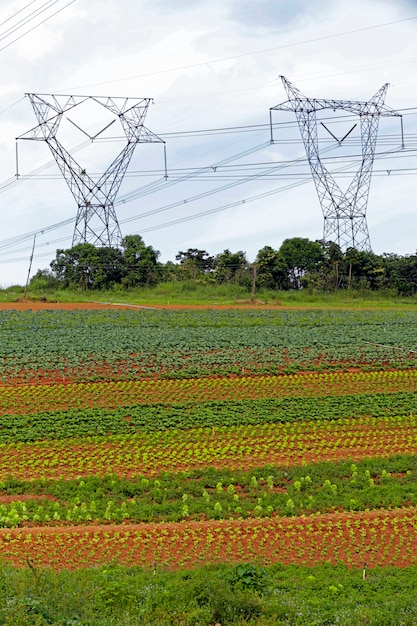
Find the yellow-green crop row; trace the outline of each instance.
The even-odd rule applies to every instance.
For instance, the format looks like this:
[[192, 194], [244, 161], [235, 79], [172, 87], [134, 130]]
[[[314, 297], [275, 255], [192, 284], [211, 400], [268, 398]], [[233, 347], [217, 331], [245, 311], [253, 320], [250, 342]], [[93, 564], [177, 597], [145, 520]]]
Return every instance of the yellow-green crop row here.
[[172, 380], [160, 379], [148, 380], [74, 383], [68, 384], [9, 386], [0, 387], [0, 414], [16, 414], [68, 409], [79, 409], [92, 407], [113, 408], [143, 404], [180, 404], [188, 402], [200, 402], [257, 399], [273, 399], [285, 397], [332, 396], [351, 394], [366, 394], [408, 392], [417, 392], [417, 370], [399, 370], [395, 371], [305, 373], [292, 375], [270, 375]]
[[26, 479], [43, 477], [54, 478], [74, 478], [79, 476], [115, 474], [128, 477], [180, 471], [209, 467], [241, 468], [248, 469], [267, 465], [282, 466], [298, 465], [304, 462], [329, 461], [344, 459], [356, 460], [367, 457], [385, 457], [397, 454], [417, 454], [417, 416], [409, 415], [400, 417], [363, 418], [355, 419], [348, 418], [328, 421], [305, 421], [277, 424], [270, 424], [212, 429], [206, 428], [183, 430], [172, 429], [143, 434], [38, 441], [31, 444], [1, 444], [0, 449], [0, 478], [4, 480], [9, 476]]

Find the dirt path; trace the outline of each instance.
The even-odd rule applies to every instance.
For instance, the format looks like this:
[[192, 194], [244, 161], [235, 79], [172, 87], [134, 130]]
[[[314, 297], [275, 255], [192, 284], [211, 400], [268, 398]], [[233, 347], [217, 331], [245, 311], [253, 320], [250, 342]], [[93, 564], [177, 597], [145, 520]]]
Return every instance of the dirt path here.
[[90, 302], [60, 302], [34, 301], [26, 300], [28, 301], [8, 302], [0, 302], [0, 310], [17, 310], [21, 311], [26, 310], [38, 311], [43, 310], [97, 310], [122, 308], [147, 309], [186, 310], [207, 310], [246, 309], [265, 310], [279, 308], [275, 305], [255, 304], [203, 304], [199, 305], [187, 304], [136, 304], [89, 301]]

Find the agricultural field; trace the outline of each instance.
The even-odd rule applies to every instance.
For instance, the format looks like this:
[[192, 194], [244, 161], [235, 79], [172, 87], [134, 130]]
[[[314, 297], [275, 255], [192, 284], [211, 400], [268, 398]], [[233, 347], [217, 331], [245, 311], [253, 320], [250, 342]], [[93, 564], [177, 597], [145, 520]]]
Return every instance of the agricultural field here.
[[[382, 568], [414, 568], [417, 564], [417, 355], [416, 310], [350, 310], [264, 309], [182, 310], [139, 308], [50, 310], [47, 305], [39, 310], [0, 310], [0, 554], [5, 567], [74, 571], [118, 565], [153, 572], [195, 571], [204, 566], [254, 567], [245, 574], [280, 567], [343, 567], [356, 573], [360, 582]], [[208, 621], [177, 621], [181, 624], [213, 624]], [[409, 614], [417, 620], [416, 604]]]

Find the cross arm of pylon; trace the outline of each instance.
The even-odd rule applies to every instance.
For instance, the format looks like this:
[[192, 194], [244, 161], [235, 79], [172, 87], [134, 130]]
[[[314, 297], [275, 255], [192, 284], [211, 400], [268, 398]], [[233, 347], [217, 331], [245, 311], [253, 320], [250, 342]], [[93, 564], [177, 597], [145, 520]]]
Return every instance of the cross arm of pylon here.
[[368, 101], [352, 101], [346, 100], [324, 99], [308, 98], [285, 77], [281, 75], [281, 79], [288, 97], [288, 100], [271, 108], [271, 110], [290, 110], [296, 112], [312, 112], [325, 109], [342, 109], [358, 115], [401, 116], [401, 114], [384, 104], [384, 102], [389, 83], [385, 83]]
[[62, 115], [58, 114], [54, 116], [39, 124], [23, 134], [17, 137], [16, 136], [16, 140], [41, 140], [45, 141], [50, 137], [55, 135], [61, 120], [61, 116]]
[[142, 128], [139, 139], [139, 143], [166, 143], [164, 140], [144, 126], [142, 126]]

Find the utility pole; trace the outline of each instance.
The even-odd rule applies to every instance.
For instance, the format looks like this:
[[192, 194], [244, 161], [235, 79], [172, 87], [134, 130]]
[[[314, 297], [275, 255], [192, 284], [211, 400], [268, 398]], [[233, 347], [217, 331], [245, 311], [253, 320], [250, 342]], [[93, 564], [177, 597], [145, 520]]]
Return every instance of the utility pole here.
[[254, 303], [255, 299], [256, 284], [257, 266], [256, 262], [254, 262], [252, 267], [253, 271], [252, 278], [251, 297], [251, 302]]
[[[401, 115], [384, 104], [388, 83], [382, 86], [371, 99], [367, 102], [310, 98], [305, 96], [283, 76], [280, 76], [289, 100], [270, 108], [271, 143], [273, 143], [272, 111], [293, 111], [296, 117], [321, 206], [324, 218], [323, 240], [336, 242], [344, 252], [351, 247], [361, 251], [371, 251], [366, 214], [378, 129], [380, 117], [395, 116], [401, 119], [401, 147], [404, 147], [403, 127]], [[359, 123], [361, 142], [361, 161], [358, 169], [346, 191], [342, 191], [334, 177], [324, 165], [320, 156], [318, 133], [318, 120], [317, 113], [326, 109], [347, 111], [357, 116], [359, 120], [339, 139], [323, 122], [319, 123], [340, 147]]]
[[31, 254], [30, 257], [27, 278], [24, 290], [24, 298], [26, 298], [26, 295], [30, 277], [31, 270], [33, 259], [36, 241], [36, 234], [35, 232], [34, 236]]

